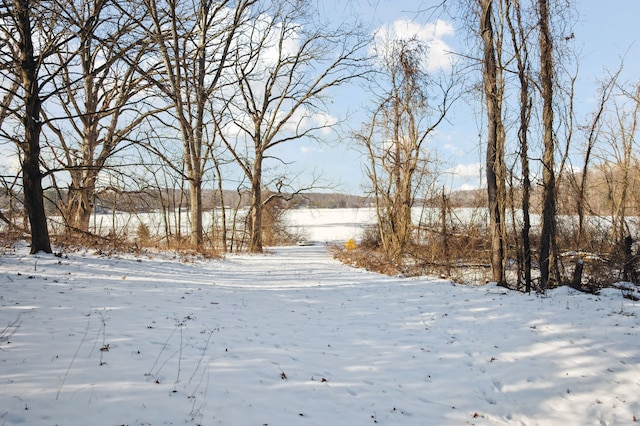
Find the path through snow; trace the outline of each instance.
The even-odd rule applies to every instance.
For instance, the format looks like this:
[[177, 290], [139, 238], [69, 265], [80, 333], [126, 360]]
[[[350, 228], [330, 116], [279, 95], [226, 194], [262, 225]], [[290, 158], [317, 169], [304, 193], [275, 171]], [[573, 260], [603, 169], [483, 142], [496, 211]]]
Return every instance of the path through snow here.
[[411, 279], [382, 276], [344, 266], [331, 259], [324, 246], [278, 248], [265, 255], [231, 255], [225, 260], [182, 261], [159, 257], [108, 257], [89, 254], [71, 254], [66, 258], [45, 255], [29, 256], [25, 246], [0, 257], [0, 344], [0, 425], [164, 425], [168, 424], [233, 425], [498, 425], [509, 424], [546, 425], [631, 424], [640, 414], [640, 305], [611, 290], [595, 297], [560, 288], [545, 297], [512, 293], [494, 286], [467, 287], [427, 278]]

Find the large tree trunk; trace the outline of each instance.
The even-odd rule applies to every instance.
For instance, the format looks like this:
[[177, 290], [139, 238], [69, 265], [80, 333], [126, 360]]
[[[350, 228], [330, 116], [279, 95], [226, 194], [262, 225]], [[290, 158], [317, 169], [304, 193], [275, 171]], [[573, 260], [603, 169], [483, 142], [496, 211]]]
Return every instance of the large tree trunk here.
[[70, 228], [85, 232], [89, 232], [90, 219], [93, 209], [93, 201], [95, 190], [95, 177], [88, 181], [77, 183], [73, 183], [69, 191], [66, 210], [67, 224]]
[[94, 198], [98, 167], [93, 160], [93, 151], [92, 146], [96, 145], [95, 140], [97, 139], [95, 126], [91, 126], [91, 129], [85, 129], [85, 134], [83, 139], [82, 148], [81, 167], [77, 170], [71, 170], [71, 177], [72, 180], [66, 204], [65, 215], [68, 227], [84, 232], [89, 232], [90, 219], [93, 209], [93, 200]]
[[38, 67], [35, 61], [30, 18], [30, 0], [15, 0], [14, 4], [21, 46], [19, 66], [22, 82], [25, 94], [25, 111], [22, 118], [25, 134], [25, 140], [20, 144], [23, 156], [22, 161], [22, 168], [24, 199], [25, 207], [29, 220], [31, 232], [31, 255], [41, 251], [48, 253], [52, 252], [48, 230], [43, 198], [42, 177], [39, 165], [40, 158], [41, 108], [41, 101], [39, 95], [39, 87], [37, 79]]
[[504, 179], [504, 154], [501, 142], [501, 99], [498, 86], [498, 71], [495, 54], [495, 41], [493, 27], [491, 19], [493, 14], [492, 0], [480, 0], [481, 9], [480, 26], [484, 49], [483, 64], [483, 82], [487, 112], [488, 127], [486, 161], [487, 192], [490, 218], [491, 257], [492, 279], [499, 284], [504, 284], [505, 280], [503, 225], [503, 219], [504, 201], [503, 197]]
[[553, 60], [552, 55], [553, 51], [549, 23], [549, 14], [547, 0], [538, 0], [540, 20], [540, 31], [539, 42], [540, 46], [541, 86], [543, 102], [542, 121], [544, 131], [543, 136], [544, 149], [542, 158], [543, 168], [542, 172], [543, 180], [543, 202], [542, 225], [540, 248], [541, 287], [544, 291], [548, 287], [550, 279], [557, 277], [555, 245], [555, 212], [556, 208], [555, 191], [555, 179], [554, 162], [555, 146], [553, 134]]

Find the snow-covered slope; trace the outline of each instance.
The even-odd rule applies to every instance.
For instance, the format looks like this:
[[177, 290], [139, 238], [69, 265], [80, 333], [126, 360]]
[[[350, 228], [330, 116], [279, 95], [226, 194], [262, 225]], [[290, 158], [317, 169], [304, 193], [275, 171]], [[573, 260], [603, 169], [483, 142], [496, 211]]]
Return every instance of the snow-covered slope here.
[[495, 286], [467, 287], [429, 278], [413, 279], [386, 277], [340, 265], [321, 246], [276, 248], [266, 255], [229, 255], [226, 260], [181, 261], [162, 257], [105, 257], [89, 254], [69, 254], [68, 259], [47, 255], [29, 256], [24, 246], [0, 258], [0, 425], [371, 425], [507, 425], [629, 425], [640, 416], [640, 304], [623, 298], [618, 290], [591, 297], [562, 287], [544, 297], [511, 293]]

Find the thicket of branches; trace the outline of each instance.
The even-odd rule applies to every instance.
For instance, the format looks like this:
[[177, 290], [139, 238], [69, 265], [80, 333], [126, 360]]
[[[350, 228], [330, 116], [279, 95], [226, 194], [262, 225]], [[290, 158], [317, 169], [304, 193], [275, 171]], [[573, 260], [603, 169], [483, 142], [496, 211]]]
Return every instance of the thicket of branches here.
[[[379, 217], [377, 229], [371, 229], [364, 238], [363, 245], [380, 251], [385, 259], [367, 263], [374, 269], [406, 273], [438, 273], [461, 281], [490, 282], [527, 291], [567, 284], [590, 292], [622, 280], [636, 283], [639, 251], [637, 148], [635, 139], [640, 101], [638, 83], [620, 81], [620, 70], [604, 76], [596, 94], [599, 103], [587, 117], [578, 117], [574, 108], [575, 86], [580, 65], [573, 51], [573, 2], [566, 0], [469, 0], [445, 3], [456, 14], [467, 29], [473, 47], [457, 64], [471, 70], [463, 87], [459, 86], [452, 92], [467, 91], [482, 112], [480, 133], [484, 145], [486, 188], [483, 193], [475, 192], [476, 202], [464, 202], [465, 209], [456, 208], [455, 199], [435, 185], [424, 185], [437, 170], [430, 154], [428, 133], [438, 124], [440, 115], [446, 113], [455, 76], [439, 73], [445, 80], [421, 74], [425, 68], [418, 65], [421, 46], [414, 47], [416, 40], [392, 38], [386, 42], [396, 51], [378, 69], [378, 81], [386, 81], [384, 89], [370, 91], [377, 109], [370, 111], [370, 120], [355, 137], [369, 159], [368, 174]], [[367, 265], [366, 254], [346, 251], [341, 254], [348, 261]], [[406, 223], [412, 223], [407, 235]]]
[[[96, 213], [104, 213], [104, 205], [116, 207], [135, 197], [142, 202], [153, 196], [161, 205], [164, 245], [187, 245], [199, 251], [213, 246], [223, 250], [246, 248], [262, 252], [263, 242], [287, 235], [271, 229], [281, 200], [315, 187], [317, 183], [298, 185], [295, 175], [271, 173], [280, 160], [270, 154], [274, 147], [317, 136], [339, 124], [326, 103], [328, 92], [366, 74], [367, 34], [356, 23], [319, 21], [312, 1], [263, 0], [131, 1], [97, 0], [57, 1], [3, 0], [0, 4], [2, 41], [0, 45], [0, 139], [6, 152], [17, 152], [18, 171], [5, 170], [2, 219], [10, 231], [30, 233], [32, 252], [51, 252], [50, 231], [65, 236], [99, 234]], [[249, 211], [240, 211], [225, 198], [231, 186], [251, 200]], [[219, 210], [216, 218], [206, 218], [204, 194], [210, 194]], [[127, 232], [122, 229], [111, 229], [112, 234]]]

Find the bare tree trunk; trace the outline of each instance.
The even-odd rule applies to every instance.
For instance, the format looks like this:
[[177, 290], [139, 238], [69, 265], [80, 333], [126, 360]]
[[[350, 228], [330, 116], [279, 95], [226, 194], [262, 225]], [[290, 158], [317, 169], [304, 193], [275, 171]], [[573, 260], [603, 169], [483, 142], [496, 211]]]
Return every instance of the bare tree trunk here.
[[191, 245], [198, 249], [202, 247], [203, 239], [202, 191], [202, 184], [201, 180], [196, 180], [193, 177], [189, 179], [189, 192], [190, 214], [190, 241]]
[[588, 182], [588, 177], [589, 167], [591, 163], [591, 157], [597, 138], [602, 116], [604, 114], [606, 105], [621, 69], [608, 81], [601, 86], [601, 95], [597, 110], [590, 125], [587, 140], [587, 145], [585, 149], [583, 169], [580, 178], [580, 183], [577, 189], [577, 198], [576, 203], [578, 219], [578, 226], [576, 242], [577, 249], [581, 249], [584, 230], [584, 222], [585, 210], [587, 206], [586, 194]]
[[[220, 226], [221, 228], [221, 242], [224, 252], [228, 251], [227, 230], [227, 222], [225, 200], [224, 194], [222, 177], [219, 160], [217, 158], [213, 158], [213, 160], [216, 172], [218, 185], [218, 191], [220, 195], [221, 222]], [[216, 207], [214, 202], [214, 204], [214, 210]], [[213, 226], [216, 226], [215, 221]]]
[[[159, 75], [147, 75], [149, 80], [167, 100], [169, 108], [175, 117], [183, 145], [184, 176], [189, 181], [191, 225], [190, 242], [197, 249], [202, 249], [203, 240], [201, 188], [206, 167], [213, 150], [205, 141], [205, 135], [215, 130], [210, 128], [213, 113], [207, 106], [216, 92], [221, 89], [219, 82], [232, 51], [238, 47], [234, 45], [237, 33], [248, 17], [246, 12], [255, 4], [256, 0], [229, 1], [199, 0], [195, 2], [143, 0], [152, 24], [148, 35], [155, 41], [161, 61]], [[155, 149], [156, 154], [162, 156], [161, 150]]]
[[237, 192], [237, 201], [235, 207], [233, 210], [231, 232], [231, 239], [229, 249], [230, 253], [234, 251], [234, 247], [236, 247], [236, 252], [242, 250], [243, 246], [244, 237], [238, 242], [237, 234], [238, 232], [238, 214], [240, 210], [242, 201], [242, 195], [241, 186], [238, 186], [236, 190]]
[[[235, 90], [227, 105], [228, 121], [219, 125], [220, 138], [251, 184], [251, 212], [247, 227], [250, 233], [249, 251], [258, 252], [262, 250], [263, 241], [262, 230], [263, 189], [268, 189], [269, 184], [262, 182], [263, 160], [278, 158], [269, 155], [276, 146], [307, 138], [320, 140], [318, 133], [324, 129], [332, 128], [335, 124], [324, 120], [308, 119], [326, 108], [326, 92], [364, 74], [361, 55], [367, 42], [357, 30], [347, 30], [345, 26], [329, 29], [325, 24], [314, 26], [311, 1], [293, 2], [278, 0], [268, 4], [271, 8], [250, 23], [238, 36], [237, 42], [239, 46], [229, 58], [229, 65], [233, 68], [235, 76]], [[227, 134], [225, 126], [232, 126], [234, 132], [240, 131], [240, 135], [229, 138]], [[296, 45], [292, 50], [290, 40], [296, 38]], [[279, 187], [289, 184], [280, 180]], [[252, 126], [247, 121], [247, 116], [253, 121]]]
[[255, 160], [252, 176], [251, 189], [251, 199], [249, 225], [249, 252], [256, 253], [262, 252], [263, 248], [262, 235], [262, 215], [263, 211], [261, 182], [262, 178], [262, 156], [258, 153]]
[[169, 213], [171, 205], [171, 198], [168, 192], [170, 188], [166, 182], [166, 174], [163, 173], [165, 180], [165, 185], [160, 185], [159, 176], [160, 170], [153, 170], [149, 169], [149, 171], [153, 177], [156, 189], [158, 193], [158, 197], [162, 211], [162, 219], [164, 230], [164, 237], [166, 241], [167, 249], [171, 249], [171, 226]]
[[543, 104], [542, 118], [544, 151], [542, 156], [543, 194], [543, 202], [542, 225], [540, 247], [540, 257], [541, 289], [546, 290], [553, 279], [557, 278], [556, 247], [556, 226], [555, 222], [556, 208], [556, 188], [554, 164], [555, 144], [553, 132], [554, 115], [553, 110], [553, 54], [552, 39], [549, 24], [548, 0], [538, 0], [540, 31], [539, 39], [540, 49], [541, 85]]
[[[56, 59], [61, 65], [61, 70], [50, 83], [55, 87], [54, 94], [65, 115], [47, 121], [47, 126], [57, 137], [57, 141], [49, 140], [46, 144], [53, 154], [57, 167], [69, 171], [70, 185], [67, 201], [60, 204], [67, 226], [84, 232], [88, 231], [98, 177], [104, 170], [108, 161], [117, 151], [118, 146], [125, 140], [131, 140], [130, 135], [152, 111], [142, 99], [148, 85], [138, 71], [143, 57], [148, 54], [145, 41], [134, 35], [132, 25], [139, 17], [122, 13], [116, 25], [110, 21], [112, 10], [110, 3], [102, 0], [81, 0], [65, 17], [65, 23], [78, 27], [77, 41], [68, 44], [56, 52]], [[119, 7], [127, 9], [127, 5], [121, 3]]]
[[634, 158], [633, 152], [638, 125], [638, 120], [640, 113], [640, 95], [640, 88], [636, 88], [636, 93], [630, 96], [626, 95], [634, 100], [634, 108], [628, 112], [622, 107], [616, 104], [616, 115], [618, 128], [616, 132], [615, 140], [618, 146], [615, 151], [618, 151], [616, 165], [619, 170], [619, 191], [612, 191], [613, 212], [612, 218], [613, 222], [612, 233], [612, 239], [621, 245], [630, 232], [627, 220], [627, 210], [629, 203], [629, 198], [631, 191], [633, 171], [631, 169]]
[[[422, 69], [429, 49], [421, 41], [398, 37], [376, 46], [383, 65], [382, 71], [374, 84], [378, 88], [373, 90], [375, 108], [371, 110], [371, 116], [360, 132], [353, 136], [365, 148], [369, 161], [367, 173], [376, 205], [377, 224], [381, 246], [387, 257], [400, 265], [414, 238], [412, 211], [417, 191], [424, 189], [424, 182], [428, 179], [430, 162], [427, 144], [430, 136], [444, 119], [452, 101], [450, 97], [456, 80], [448, 78], [438, 81], [431, 79]], [[438, 96], [432, 95], [439, 90]]]
[[90, 179], [86, 179], [82, 187], [76, 187], [76, 182], [73, 182], [68, 194], [66, 218], [69, 226], [82, 231], [89, 231], [90, 218], [93, 210], [93, 198], [95, 191], [95, 177]]
[[505, 283], [505, 255], [503, 238], [504, 234], [503, 226], [505, 198], [504, 150], [502, 136], [502, 101], [496, 56], [496, 41], [494, 35], [492, 20], [493, 13], [492, 0], [480, 0], [481, 9], [480, 28], [484, 48], [483, 65], [483, 82], [487, 112], [487, 123], [488, 127], [486, 161], [487, 192], [490, 217], [491, 256], [492, 280], [501, 285]]
[[23, 188], [25, 208], [29, 219], [31, 234], [31, 255], [41, 251], [48, 253], [52, 253], [44, 204], [44, 195], [42, 185], [42, 175], [39, 164], [40, 160], [41, 104], [38, 76], [38, 66], [35, 58], [30, 17], [31, 2], [27, 0], [14, 0], [15, 18], [20, 40], [20, 59], [18, 64], [24, 92], [25, 111], [22, 117], [22, 123], [24, 127], [24, 142], [20, 143], [23, 156], [22, 163]]
[[531, 184], [528, 151], [528, 135], [532, 103], [529, 92], [529, 82], [530, 76], [528, 70], [529, 63], [527, 41], [521, 15], [519, 2], [513, 2], [513, 6], [517, 27], [514, 26], [511, 17], [511, 1], [506, 1], [506, 20], [511, 33], [513, 47], [518, 67], [518, 78], [520, 86], [520, 113], [518, 135], [520, 146], [520, 161], [522, 177], [522, 206], [523, 223], [521, 231], [522, 246], [520, 251], [521, 265], [521, 277], [524, 282], [526, 292], [531, 292], [532, 272], [532, 263], [530, 233], [531, 224], [530, 213]]
[[449, 203], [445, 193], [444, 186], [442, 189], [442, 193], [441, 220], [441, 234], [443, 246], [443, 253], [445, 261], [446, 275], [447, 278], [451, 276], [451, 263], [449, 245], [449, 237], [447, 227], [447, 217], [449, 210]]

